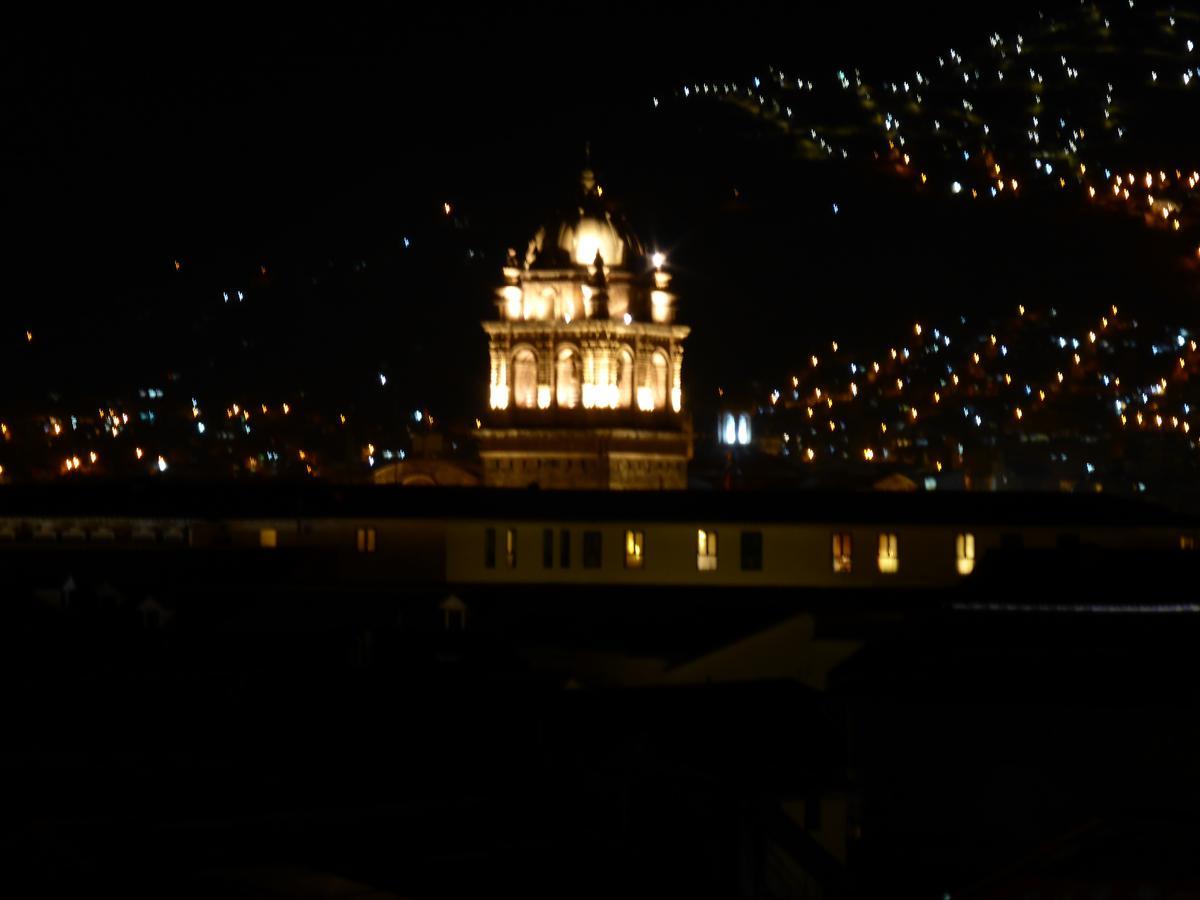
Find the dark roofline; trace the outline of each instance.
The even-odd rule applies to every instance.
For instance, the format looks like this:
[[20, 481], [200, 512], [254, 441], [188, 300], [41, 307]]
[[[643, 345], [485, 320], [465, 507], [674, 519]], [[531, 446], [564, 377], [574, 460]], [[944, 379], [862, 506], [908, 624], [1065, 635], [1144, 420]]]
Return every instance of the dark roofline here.
[[142, 481], [0, 486], [0, 517], [91, 516], [211, 519], [333, 517], [420, 518], [563, 519], [579, 521], [712, 521], [894, 523], [1053, 527], [1077, 526], [1198, 527], [1200, 520], [1139, 499], [1100, 494], [936, 491], [898, 492], [760, 491], [590, 492], [438, 487], [434, 488], [282, 482], [229, 482], [216, 484]]

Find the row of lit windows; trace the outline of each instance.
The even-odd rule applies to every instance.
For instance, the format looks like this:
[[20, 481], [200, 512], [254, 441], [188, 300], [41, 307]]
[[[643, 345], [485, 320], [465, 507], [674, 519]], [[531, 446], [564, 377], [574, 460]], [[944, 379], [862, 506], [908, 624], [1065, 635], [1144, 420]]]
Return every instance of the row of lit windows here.
[[[715, 571], [718, 567], [718, 534], [716, 530], [698, 529], [696, 565], [699, 571]], [[761, 531], [741, 531], [741, 570], [757, 571], [763, 568], [763, 537]], [[888, 532], [878, 534], [877, 568], [880, 573], [893, 574], [899, 571], [899, 540], [897, 534]], [[839, 532], [832, 535], [832, 571], [844, 575], [853, 571], [853, 541], [850, 533]], [[626, 568], [641, 569], [646, 557], [645, 531], [629, 529], [625, 531], [624, 556]], [[971, 533], [958, 533], [955, 538], [956, 568], [959, 574], [968, 575], [973, 571], [975, 564], [975, 536]], [[584, 531], [582, 563], [585, 568], [599, 568], [601, 564], [602, 535], [600, 531]], [[504, 531], [504, 559], [507, 568], [517, 568], [517, 529], [509, 528]], [[571, 564], [571, 531], [564, 529], [559, 532], [557, 557], [561, 568], [569, 568]], [[543, 568], [553, 568], [556, 560], [554, 529], [543, 529]], [[485, 567], [494, 569], [497, 564], [497, 529], [488, 528], [485, 535]]]
[[[878, 571], [885, 574], [893, 574], [899, 571], [899, 540], [897, 534], [888, 532], [879, 534], [876, 561]], [[851, 534], [842, 532], [832, 534], [832, 572], [842, 574], [853, 571], [853, 543]], [[956, 569], [960, 575], [969, 575], [974, 569], [976, 556], [975, 549], [975, 536], [971, 533], [960, 533], [955, 536]]]

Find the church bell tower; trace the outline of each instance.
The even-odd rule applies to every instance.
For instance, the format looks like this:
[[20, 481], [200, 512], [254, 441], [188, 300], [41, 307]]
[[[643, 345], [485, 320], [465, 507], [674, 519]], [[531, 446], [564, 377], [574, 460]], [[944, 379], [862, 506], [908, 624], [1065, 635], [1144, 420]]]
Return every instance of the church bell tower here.
[[510, 250], [497, 293], [497, 317], [482, 323], [489, 340], [490, 367], [489, 410], [486, 426], [480, 433], [484, 480], [488, 486], [587, 489], [685, 489], [692, 444], [690, 421], [685, 417], [681, 381], [683, 346], [689, 327], [676, 323], [676, 307], [663, 254], [648, 254], [623, 218], [607, 200], [590, 167], [582, 173], [575, 202], [537, 230], [522, 258]]

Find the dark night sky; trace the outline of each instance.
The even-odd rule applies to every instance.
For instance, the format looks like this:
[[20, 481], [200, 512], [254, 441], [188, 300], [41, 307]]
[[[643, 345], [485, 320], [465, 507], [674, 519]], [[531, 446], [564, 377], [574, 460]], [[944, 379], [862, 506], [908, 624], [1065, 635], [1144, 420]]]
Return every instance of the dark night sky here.
[[[2, 191], [17, 268], [45, 256], [57, 263], [55, 273], [96, 285], [94, 270], [76, 271], [77, 261], [104, 259], [125, 292], [144, 260], [163, 253], [255, 252], [315, 223], [346, 198], [370, 198], [381, 186], [417, 201], [487, 189], [526, 195], [574, 168], [584, 138], [592, 138], [601, 161], [616, 169], [658, 164], [651, 147], [643, 146], [641, 160], [622, 155], [653, 91], [687, 78], [738, 72], [773, 61], [818, 71], [831, 66], [912, 58], [940, 45], [940, 34], [981, 39], [984, 25], [946, 3], [929, 3], [871, 13], [842, 4], [815, 15], [801, 4], [753, 3], [700, 12], [683, 5], [644, 5], [603, 15], [583, 7], [506, 6], [487, 14], [415, 13], [398, 4], [387, 13], [314, 18], [174, 13], [135, 22], [96, 17], [60, 29], [11, 34], [0, 95], [6, 112], [0, 159], [8, 173]], [[415, 211], [395, 208], [397, 219]]]
[[[943, 257], [911, 258], [920, 241], [909, 235], [893, 247], [870, 223], [847, 239], [874, 244], [876, 256], [864, 266], [849, 253], [830, 260], [827, 246], [795, 258], [817, 225], [794, 199], [820, 190], [796, 171], [788, 185], [771, 183], [777, 172], [697, 123], [653, 117], [648, 98], [691, 78], [737, 77], [773, 63], [817, 77], [839, 67], [911, 66], [951, 43], [978, 45], [992, 29], [1012, 30], [1034, 14], [1018, 3], [986, 16], [953, 3], [915, 3], [877, 11], [843, 3], [815, 12], [802, 3], [739, 3], [708, 12], [681, 5], [644, 4], [625, 11], [509, 6], [485, 14], [413, 13], [404, 8], [312, 18], [185, 11], [133, 22], [97, 16], [60, 29], [10, 32], [0, 68], [0, 159], [7, 330], [0, 343], [34, 327], [60, 341], [53, 372], [119, 368], [127, 378], [177, 364], [174, 347], [192, 351], [203, 306], [223, 286], [269, 287], [281, 342], [240, 365], [252, 369], [286, 358], [316, 335], [332, 360], [398, 373], [413, 401], [467, 408], [476, 398], [483, 344], [477, 330], [504, 246], [523, 244], [540, 213], [572, 185], [585, 140], [591, 139], [599, 169], [650, 241], [675, 253], [686, 318], [696, 321], [692, 378], [706, 385], [725, 376], [713, 362], [727, 340], [748, 342], [764, 330], [793, 342], [794, 329], [837, 326], [820, 318], [834, 295], [872, 293], [872, 269], [902, 260], [927, 273]], [[738, 181], [763, 201], [750, 218], [703, 218]], [[735, 290], [754, 300], [743, 330], [719, 335], [719, 304]], [[421, 367], [447, 363], [466, 372], [428, 399]], [[441, 248], [400, 272], [396, 262], [401, 236]], [[462, 230], [448, 236], [438, 217], [442, 200], [454, 202]], [[331, 315], [379, 324], [366, 337], [331, 324]], [[365, 287], [343, 281], [358, 263], [384, 273]], [[790, 349], [787, 343], [756, 364], [777, 373]], [[175, 258], [185, 261], [186, 291], [172, 269]], [[976, 289], [949, 281], [929, 293]], [[326, 307], [303, 295], [318, 284]], [[477, 262], [463, 263], [464, 250], [479, 251]]]

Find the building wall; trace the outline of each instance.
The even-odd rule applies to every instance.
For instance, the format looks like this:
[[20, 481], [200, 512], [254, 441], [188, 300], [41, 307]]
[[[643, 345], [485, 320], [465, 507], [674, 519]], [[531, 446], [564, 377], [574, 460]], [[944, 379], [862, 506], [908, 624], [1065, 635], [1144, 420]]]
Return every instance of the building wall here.
[[[347, 579], [461, 584], [573, 584], [577, 585], [703, 587], [916, 588], [957, 585], [956, 536], [969, 531], [974, 537], [976, 561], [1015, 540], [1028, 549], [1055, 548], [1065, 541], [1121, 550], [1179, 550], [1184, 535], [1194, 541], [1195, 535], [1170, 526], [1136, 528], [1104, 527], [1050, 528], [1039, 526], [973, 527], [883, 522], [877, 524], [660, 521], [631, 518], [626, 522], [558, 518], [539, 520], [432, 517], [415, 519], [376, 516], [283, 518], [169, 519], [120, 517], [0, 517], [0, 549], [85, 547], [233, 549], [271, 555], [322, 553], [336, 558]], [[832, 534], [849, 533], [852, 541], [852, 570], [847, 573], [833, 572]], [[896, 534], [899, 566], [893, 574], [878, 570], [878, 534]], [[762, 534], [762, 570], [743, 569], [741, 535], [748, 532]], [[716, 568], [707, 571], [698, 567], [698, 529], [717, 533]], [[588, 531], [600, 535], [599, 566], [584, 566], [584, 541]], [[627, 531], [641, 533], [641, 566], [626, 565]], [[490, 529], [495, 533], [495, 565], [487, 566], [486, 538]], [[508, 531], [512, 529], [517, 554], [510, 566], [505, 547]], [[569, 533], [570, 561], [562, 566], [562, 532]], [[551, 531], [551, 558], [545, 559], [545, 531]]]
[[489, 487], [522, 488], [533, 486], [552, 489], [588, 489], [595, 490], [650, 489], [683, 490], [687, 485], [687, 463], [691, 455], [691, 434], [687, 431], [667, 432], [621, 428], [525, 429], [485, 429], [480, 435], [484, 482]]
[[[969, 528], [944, 525], [909, 525], [885, 522], [876, 525], [697, 522], [692, 523], [631, 521], [627, 523], [589, 521], [457, 521], [447, 524], [447, 579], [452, 582], [518, 583], [579, 583], [622, 585], [735, 586], [841, 588], [898, 588], [954, 585], [962, 579], [957, 566], [956, 537], [963, 532], [974, 535], [976, 561], [1017, 538], [1025, 548], [1055, 548], [1064, 538], [1107, 547], [1169, 550], [1179, 547], [1180, 532], [1170, 529], [1056, 529], [1033, 526], [1020, 528]], [[762, 570], [744, 570], [741, 554], [741, 534], [754, 531], [762, 534]], [[718, 550], [716, 568], [704, 571], [698, 567], [698, 529], [716, 531]], [[836, 532], [852, 535], [852, 569], [847, 573], [833, 570], [832, 537]], [[880, 572], [877, 543], [882, 532], [897, 535], [898, 567], [894, 573]], [[600, 533], [601, 557], [598, 568], [583, 566], [584, 532]], [[643, 556], [640, 567], [626, 566], [626, 531], [641, 531]], [[515, 566], [509, 566], [503, 550], [507, 530], [514, 529], [517, 549]], [[497, 546], [495, 567], [486, 566], [486, 536], [490, 528], [495, 530]], [[560, 566], [562, 530], [570, 532], [571, 560], [568, 568]], [[549, 528], [553, 533], [552, 566], [544, 565], [544, 533]]]

